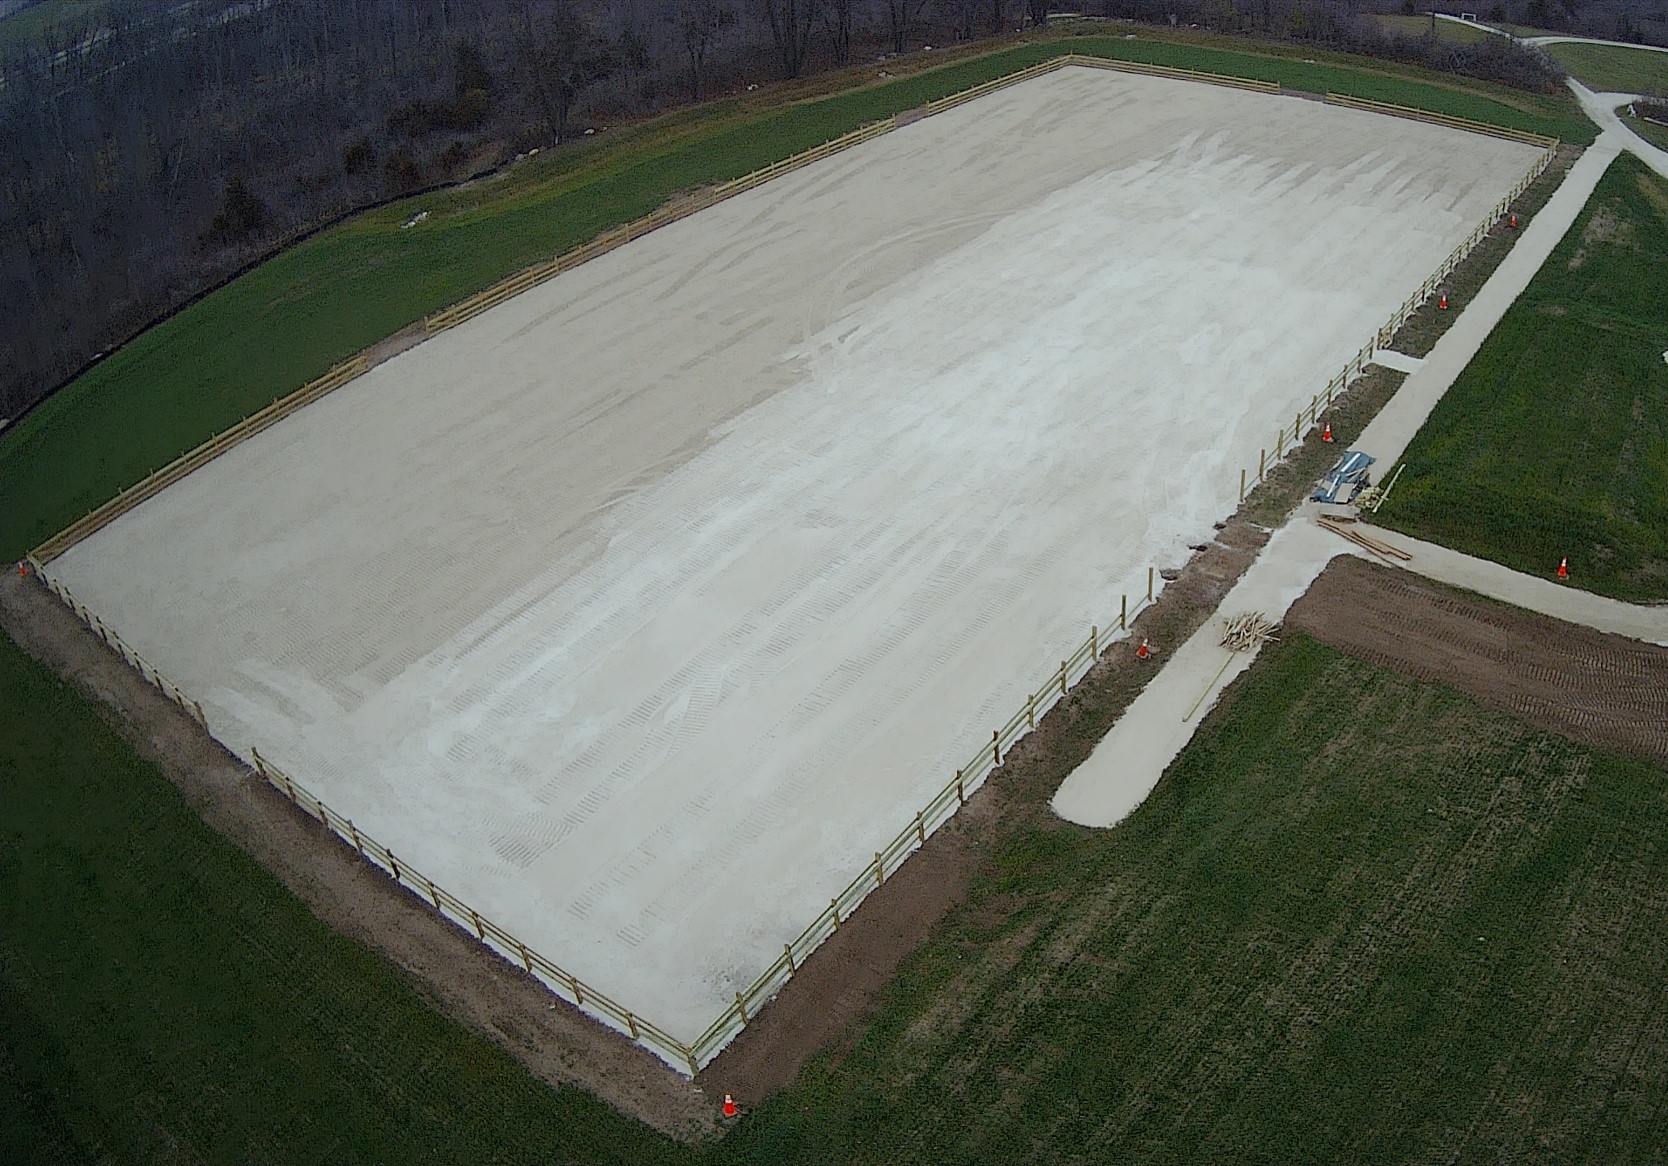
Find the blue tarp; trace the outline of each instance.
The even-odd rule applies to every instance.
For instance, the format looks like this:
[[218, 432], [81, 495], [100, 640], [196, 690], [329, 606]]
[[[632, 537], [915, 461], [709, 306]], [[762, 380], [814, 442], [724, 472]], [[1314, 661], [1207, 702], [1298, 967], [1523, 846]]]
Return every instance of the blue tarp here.
[[1369, 483], [1367, 470], [1377, 459], [1358, 451], [1346, 451], [1323, 478], [1312, 496], [1313, 501], [1328, 503], [1348, 502]]

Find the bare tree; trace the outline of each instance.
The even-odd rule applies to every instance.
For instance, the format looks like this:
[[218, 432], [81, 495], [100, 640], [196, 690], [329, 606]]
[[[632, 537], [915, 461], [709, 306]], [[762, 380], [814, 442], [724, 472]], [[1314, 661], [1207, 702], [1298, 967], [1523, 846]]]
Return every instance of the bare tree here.
[[850, 63], [853, 37], [855, 0], [825, 0], [823, 7], [823, 23], [828, 36], [831, 53], [835, 64], [842, 67]]
[[784, 78], [798, 77], [805, 67], [812, 35], [818, 19], [820, 5], [819, 0], [760, 0], [771, 32], [772, 41]]
[[555, 141], [566, 141], [570, 115], [577, 99], [586, 87], [609, 76], [617, 65], [614, 56], [586, 19], [566, 0], [539, 5], [525, 0], [516, 11], [515, 27], [523, 70]]
[[927, 0], [885, 0], [889, 34], [893, 52], [901, 54], [907, 51], [909, 30], [920, 14]]
[[701, 101], [704, 77], [709, 54], [714, 44], [736, 21], [735, 13], [726, 0], [682, 0], [674, 18], [687, 60], [691, 101]]

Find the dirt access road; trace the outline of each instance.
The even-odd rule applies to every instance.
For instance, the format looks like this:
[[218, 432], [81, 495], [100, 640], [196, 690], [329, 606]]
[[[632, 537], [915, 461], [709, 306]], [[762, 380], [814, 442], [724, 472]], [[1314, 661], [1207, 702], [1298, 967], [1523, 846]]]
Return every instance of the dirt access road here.
[[1458, 689], [1487, 707], [1594, 747], [1668, 766], [1668, 649], [1601, 632], [1462, 592], [1413, 574], [1347, 556], [1335, 559], [1288, 612], [1284, 627], [1381, 666]]

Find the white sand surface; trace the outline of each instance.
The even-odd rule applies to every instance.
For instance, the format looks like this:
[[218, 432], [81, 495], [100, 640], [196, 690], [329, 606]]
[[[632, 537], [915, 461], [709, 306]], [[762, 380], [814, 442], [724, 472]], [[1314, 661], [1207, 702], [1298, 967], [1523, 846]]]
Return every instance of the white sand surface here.
[[64, 555], [50, 570], [205, 708], [213, 733], [245, 757], [253, 744], [369, 833], [557, 962], [687, 1041], [731, 1002], [1096, 623], [1234, 506], [1239, 474], [1534, 161], [1529, 147], [1295, 99], [1069, 67], [904, 128], [645, 237], [411, 350], [219, 459]]

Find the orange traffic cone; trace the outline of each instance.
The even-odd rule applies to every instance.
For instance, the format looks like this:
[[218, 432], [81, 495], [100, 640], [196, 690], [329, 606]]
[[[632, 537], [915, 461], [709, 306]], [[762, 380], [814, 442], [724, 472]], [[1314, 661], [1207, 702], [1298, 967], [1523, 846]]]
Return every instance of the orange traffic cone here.
[[1438, 306], [1439, 310], [1448, 310], [1448, 298], [1445, 292], [1443, 292], [1440, 297]]
[[1335, 442], [1329, 421], [1324, 426], [1321, 440], [1326, 443], [1330, 443]]
[[18, 562], [18, 574], [21, 579], [27, 577], [27, 567], [25, 562]]
[[1518, 221], [1515, 213], [1509, 216], [1508, 225], [1509, 229], [1516, 229], [1518, 226]]
[[1146, 660], [1150, 658], [1152, 654], [1147, 638], [1143, 638], [1136, 652], [1136, 658], [1140, 660]]
[[1569, 577], [1567, 562], [1567, 555], [1561, 559], [1556, 575], [1558, 579], [1565, 580]]
[[738, 1114], [738, 1108], [733, 1098], [729, 1093], [725, 1093], [722, 1108], [722, 1113], [725, 1118], [735, 1118]]

